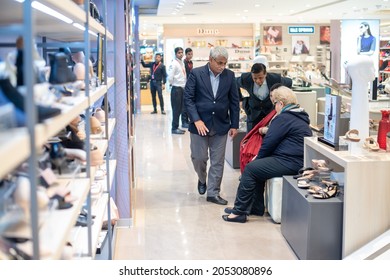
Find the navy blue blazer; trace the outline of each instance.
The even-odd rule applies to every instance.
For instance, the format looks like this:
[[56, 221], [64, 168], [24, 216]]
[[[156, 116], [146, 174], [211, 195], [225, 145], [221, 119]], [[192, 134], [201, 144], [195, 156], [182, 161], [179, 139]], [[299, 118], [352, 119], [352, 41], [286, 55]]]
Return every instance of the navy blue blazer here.
[[224, 135], [232, 128], [239, 128], [239, 115], [240, 111], [239, 102], [239, 94], [236, 83], [234, 72], [228, 69], [224, 69], [220, 76], [219, 86], [217, 92], [216, 97], [214, 97], [210, 80], [209, 67], [209, 63], [204, 66], [194, 68], [191, 72], [187, 80], [184, 92], [184, 104], [187, 110], [190, 120], [189, 131], [192, 133], [199, 134], [194, 123], [195, 121], [202, 120], [209, 130], [214, 129], [218, 135]]

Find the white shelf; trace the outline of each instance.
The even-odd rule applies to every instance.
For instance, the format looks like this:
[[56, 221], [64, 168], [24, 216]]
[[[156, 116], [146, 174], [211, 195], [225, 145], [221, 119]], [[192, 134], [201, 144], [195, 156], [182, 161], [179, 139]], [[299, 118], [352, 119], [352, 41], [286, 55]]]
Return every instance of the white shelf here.
[[[102, 184], [103, 193], [99, 199], [93, 204], [92, 209], [92, 214], [95, 215], [94, 222], [92, 226], [92, 258], [94, 258], [99, 240], [99, 236], [102, 229], [103, 222], [106, 216], [107, 204], [109, 197], [107, 190], [107, 182], [106, 178], [98, 181]], [[73, 246], [75, 250], [75, 254], [74, 258], [78, 259], [88, 257], [88, 243], [84, 240], [88, 240], [88, 232], [87, 227], [78, 227], [73, 229], [72, 235], [73, 237]], [[115, 176], [116, 166], [116, 160], [110, 160], [109, 163], [110, 172], [109, 185], [110, 190]]]
[[[37, 240], [32, 240], [16, 245], [29, 255], [43, 259], [60, 259], [81, 210], [89, 193], [92, 178], [86, 178], [85, 174], [80, 174], [75, 178], [58, 178], [58, 186], [66, 187], [71, 190], [71, 196], [76, 198], [69, 209], [40, 211], [34, 206], [34, 211], [38, 211], [38, 216], [39, 256], [35, 255], [33, 244]], [[73, 22], [84, 27], [88, 20], [88, 29], [93, 33], [105, 35], [107, 40], [114, 40], [113, 35], [101, 24], [90, 16], [88, 4], [87, 11], [70, 0], [43, 0], [35, 2], [44, 5], [71, 19], [71, 25], [49, 15], [31, 7], [31, 17], [32, 37], [45, 37], [52, 41], [65, 42], [84, 42], [84, 31], [74, 27]], [[63, 97], [60, 103], [52, 105], [61, 109], [61, 114], [57, 116], [35, 125], [35, 144], [38, 149], [80, 114], [86, 110], [107, 93], [109, 88], [115, 84], [114, 78], [107, 78], [107, 85], [103, 85], [91, 92], [88, 98], [83, 91], [76, 97]], [[0, 155], [3, 159], [0, 169], [0, 177], [4, 177], [30, 156], [30, 146], [31, 140], [27, 128], [12, 129], [0, 134]], [[2, 34], [26, 35], [30, 30], [24, 26], [26, 17], [23, 13], [24, 5], [13, 0], [1, 1], [0, 18], [0, 30]], [[100, 231], [107, 205], [109, 194], [104, 193], [92, 210], [100, 219], [92, 229], [94, 233]], [[108, 119], [108, 135], [101, 134], [107, 139], [95, 140], [103, 154], [107, 150], [108, 140], [111, 136], [115, 127], [115, 119]], [[11, 235], [23, 234], [31, 239], [31, 232], [33, 227], [29, 218], [17, 228], [12, 229]], [[112, 185], [116, 167], [116, 161], [110, 162], [110, 185]], [[81, 244], [89, 244], [88, 236], [82, 234]], [[98, 234], [94, 234], [93, 246], [97, 246]], [[97, 37], [89, 34], [89, 40], [94, 41]], [[96, 168], [91, 168], [92, 177]]]
[[[65, 179], [59, 179], [58, 182], [59, 186], [70, 188], [72, 196], [78, 198], [72, 202], [73, 206], [68, 209], [58, 210], [54, 210], [44, 215], [44, 219], [42, 225], [39, 230], [40, 249], [41, 253], [41, 259], [60, 259], [64, 247], [68, 240], [67, 238], [73, 228], [89, 190], [90, 183], [89, 179], [82, 178], [73, 180]], [[32, 256], [32, 241], [28, 241], [17, 245], [19, 248], [28, 254]]]
[[[83, 41], [84, 39], [83, 31], [75, 27], [71, 24], [67, 24], [52, 16], [46, 14], [35, 9], [32, 9], [33, 13], [36, 17], [35, 27], [36, 35], [60, 41], [64, 41], [68, 42], [73, 41]], [[59, 12], [70, 19], [75, 23], [79, 23], [82, 27], [86, 21], [86, 15], [85, 11], [71, 0], [64, 0], [60, 1], [56, 0], [43, 0], [39, 2]], [[10, 0], [8, 1], [2, 1], [0, 12], [0, 25], [20, 24], [23, 23], [23, 4]], [[96, 33], [105, 34], [105, 27], [99, 23], [94, 19], [89, 16], [89, 27], [92, 32]], [[113, 40], [113, 35], [109, 32], [107, 32], [107, 39]], [[90, 40], [96, 40], [96, 36], [90, 36]]]

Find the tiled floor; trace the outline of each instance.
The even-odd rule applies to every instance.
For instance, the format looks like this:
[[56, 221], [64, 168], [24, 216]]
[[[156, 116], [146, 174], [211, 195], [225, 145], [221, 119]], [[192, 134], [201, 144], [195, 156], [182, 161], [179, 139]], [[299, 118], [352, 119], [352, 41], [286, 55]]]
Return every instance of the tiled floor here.
[[[133, 222], [133, 226], [129, 228], [118, 228], [117, 232], [114, 259], [123, 260], [127, 259], [146, 260], [206, 260], [241, 259], [255, 260], [259, 259], [276, 260], [289, 260], [297, 258], [281, 234], [280, 225], [273, 222], [269, 216], [261, 217], [250, 216], [248, 222], [244, 224], [230, 223], [224, 222], [221, 217], [224, 207], [206, 201], [206, 197], [198, 194], [197, 189], [197, 177], [193, 169], [190, 158], [189, 139], [189, 131], [182, 135], [174, 135], [170, 134], [171, 126], [171, 111], [167, 109], [167, 115], [150, 115], [151, 106], [143, 106], [142, 113], [136, 115], [136, 138], [135, 142], [136, 170], [135, 207]], [[238, 183], [239, 169], [233, 169], [226, 161], [221, 196], [229, 201], [229, 206], [233, 204]], [[171, 108], [168, 103], [166, 109]], [[169, 96], [164, 98], [169, 101]]]

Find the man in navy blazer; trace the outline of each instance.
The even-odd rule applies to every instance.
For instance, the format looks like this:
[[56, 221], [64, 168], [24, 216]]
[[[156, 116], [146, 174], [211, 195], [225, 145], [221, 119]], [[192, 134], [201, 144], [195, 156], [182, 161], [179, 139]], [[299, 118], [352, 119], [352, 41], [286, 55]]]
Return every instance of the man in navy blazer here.
[[[218, 46], [211, 49], [208, 63], [204, 66], [194, 68], [188, 77], [184, 92], [184, 101], [190, 120], [189, 128], [191, 141], [190, 145], [191, 151], [191, 157], [194, 168], [198, 176], [198, 192], [202, 195], [207, 192], [207, 201], [222, 205], [226, 205], [227, 201], [220, 197], [220, 189], [224, 167], [226, 141], [228, 136], [235, 137], [239, 126], [239, 94], [236, 83], [234, 73], [230, 69], [225, 69], [228, 59], [228, 53], [225, 48]], [[210, 154], [210, 165], [207, 179], [207, 162]]]

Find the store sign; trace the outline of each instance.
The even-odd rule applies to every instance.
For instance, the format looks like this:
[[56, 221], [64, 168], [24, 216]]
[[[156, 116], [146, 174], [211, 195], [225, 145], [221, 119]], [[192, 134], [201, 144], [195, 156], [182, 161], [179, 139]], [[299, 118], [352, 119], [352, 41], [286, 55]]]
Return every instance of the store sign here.
[[219, 29], [209, 29], [201, 28], [197, 28], [196, 33], [197, 31], [197, 35], [216, 35], [220, 33]]
[[314, 26], [289, 26], [288, 29], [288, 33], [291, 34], [314, 34], [315, 29]]

